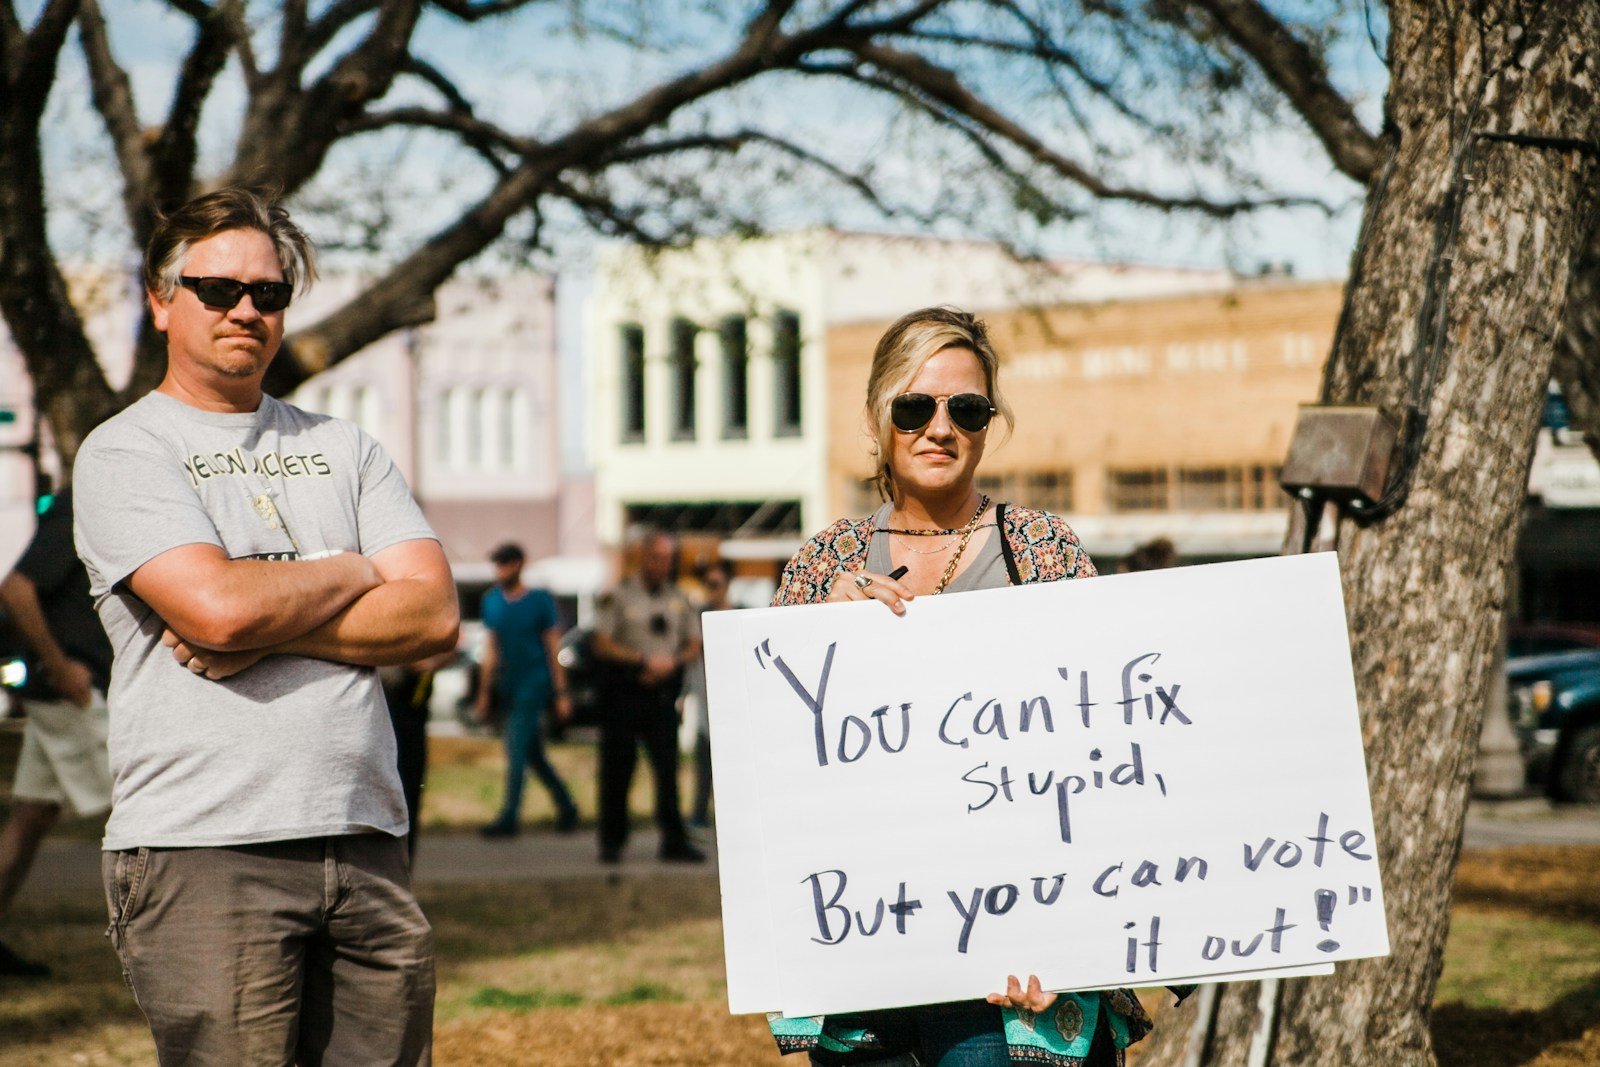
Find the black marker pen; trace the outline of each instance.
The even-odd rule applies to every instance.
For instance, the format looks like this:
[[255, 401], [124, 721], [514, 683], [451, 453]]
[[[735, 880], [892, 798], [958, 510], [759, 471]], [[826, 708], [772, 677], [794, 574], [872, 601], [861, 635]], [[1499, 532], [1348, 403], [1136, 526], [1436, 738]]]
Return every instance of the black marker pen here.
[[909, 568], [906, 564], [892, 570], [887, 577], [892, 580], [897, 581], [908, 573]]

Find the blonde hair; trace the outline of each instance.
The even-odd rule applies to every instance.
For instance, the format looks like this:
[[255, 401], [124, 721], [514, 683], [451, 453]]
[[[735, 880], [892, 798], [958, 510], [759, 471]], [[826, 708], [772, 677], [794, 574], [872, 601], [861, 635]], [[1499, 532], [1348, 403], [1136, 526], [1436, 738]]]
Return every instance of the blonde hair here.
[[903, 316], [888, 328], [877, 344], [870, 369], [866, 401], [866, 423], [873, 437], [872, 454], [876, 463], [873, 484], [884, 500], [894, 500], [895, 488], [889, 462], [890, 446], [895, 430], [889, 415], [892, 399], [904, 392], [929, 360], [940, 351], [954, 347], [973, 352], [983, 371], [986, 393], [1009, 433], [1014, 425], [1014, 415], [1000, 391], [998, 379], [999, 361], [983, 322], [971, 314], [947, 305], [919, 309]]

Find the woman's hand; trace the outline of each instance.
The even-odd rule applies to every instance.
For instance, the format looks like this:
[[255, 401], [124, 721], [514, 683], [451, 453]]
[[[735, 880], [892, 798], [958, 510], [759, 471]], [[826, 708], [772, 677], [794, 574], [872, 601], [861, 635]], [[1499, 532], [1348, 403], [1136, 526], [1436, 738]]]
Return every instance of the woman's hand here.
[[903, 615], [905, 610], [903, 601], [914, 599], [914, 594], [897, 580], [884, 575], [864, 571], [857, 573], [842, 570], [834, 580], [827, 602], [842, 602], [875, 599], [885, 604], [897, 615]]
[[989, 994], [986, 999], [988, 1003], [1005, 1008], [1010, 1008], [1038, 1013], [1047, 1010], [1057, 999], [1057, 993], [1043, 991], [1037, 975], [1030, 975], [1027, 988], [1024, 993], [1017, 976], [1009, 974], [1006, 992]]

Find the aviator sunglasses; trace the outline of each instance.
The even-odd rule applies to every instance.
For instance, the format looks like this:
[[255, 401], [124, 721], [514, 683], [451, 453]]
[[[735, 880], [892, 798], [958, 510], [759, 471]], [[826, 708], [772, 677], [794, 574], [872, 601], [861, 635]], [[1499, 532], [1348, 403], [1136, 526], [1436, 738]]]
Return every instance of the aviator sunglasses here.
[[944, 403], [949, 420], [967, 433], [977, 433], [985, 429], [996, 410], [989, 399], [977, 393], [960, 393], [941, 398], [922, 393], [908, 392], [895, 397], [890, 404], [891, 421], [898, 430], [909, 433], [923, 429], [932, 421], [940, 403]]
[[220, 310], [233, 309], [248, 292], [256, 311], [263, 313], [277, 312], [287, 307], [292, 299], [293, 287], [290, 283], [278, 281], [263, 281], [248, 283], [225, 277], [199, 277], [184, 276], [179, 279], [183, 286], [193, 291], [199, 300], [209, 308]]

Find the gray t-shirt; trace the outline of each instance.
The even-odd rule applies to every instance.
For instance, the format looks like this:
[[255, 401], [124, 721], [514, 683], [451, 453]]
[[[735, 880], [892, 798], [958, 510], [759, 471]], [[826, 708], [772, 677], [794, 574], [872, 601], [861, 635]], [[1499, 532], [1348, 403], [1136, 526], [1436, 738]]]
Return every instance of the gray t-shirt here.
[[302, 656], [273, 656], [224, 681], [209, 681], [186, 670], [161, 643], [164, 622], [124, 584], [140, 566], [170, 549], [189, 544], [217, 544], [232, 558], [266, 558], [284, 562], [343, 549], [371, 556], [401, 542], [434, 537], [391, 459], [374, 440], [350, 423], [305, 412], [266, 396], [255, 413], [207, 412], [154, 392], [94, 430], [79, 451], [74, 472], [76, 540], [114, 655], [110, 692], [110, 762], [116, 784], [103, 848], [219, 846], [371, 831], [404, 835], [408, 820], [396, 766], [395, 742], [376, 671]]
[[[1004, 588], [1010, 584], [1000, 542], [1003, 533], [997, 529], [991, 529], [983, 545], [973, 550], [973, 558], [969, 565], [956, 576], [945, 590], [946, 594], [986, 589]], [[893, 568], [889, 534], [874, 532], [870, 539], [865, 569], [874, 573], [889, 574]], [[892, 505], [885, 503], [873, 514], [874, 531], [888, 527]], [[995, 527], [991, 519], [987, 525]]]

